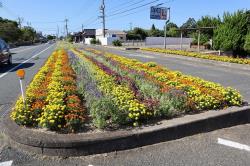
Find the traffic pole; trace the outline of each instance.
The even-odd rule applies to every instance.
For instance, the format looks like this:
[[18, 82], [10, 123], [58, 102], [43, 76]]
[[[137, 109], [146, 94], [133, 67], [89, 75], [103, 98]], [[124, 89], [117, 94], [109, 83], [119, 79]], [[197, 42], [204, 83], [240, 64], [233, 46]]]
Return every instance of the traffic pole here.
[[18, 69], [20, 70], [17, 70], [16, 74], [19, 79], [21, 92], [24, 106], [25, 106], [25, 98], [24, 93], [22, 80], [24, 79], [25, 75], [25, 71], [22, 69]]
[[23, 88], [22, 79], [18, 79], [20, 80], [20, 85], [21, 91], [23, 102], [25, 105], [25, 100]]

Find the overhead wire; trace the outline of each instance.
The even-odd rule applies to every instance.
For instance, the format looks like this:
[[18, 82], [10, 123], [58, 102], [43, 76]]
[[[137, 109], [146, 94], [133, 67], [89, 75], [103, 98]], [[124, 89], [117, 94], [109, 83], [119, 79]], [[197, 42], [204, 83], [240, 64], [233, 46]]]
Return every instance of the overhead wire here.
[[142, 5], [138, 6], [128, 9], [115, 13], [107, 16], [107, 17], [111, 17], [121, 14], [128, 12], [132, 10], [135, 10], [142, 7], [155, 3], [159, 1], [160, 0], [153, 0], [155, 1], [151, 1]]
[[[138, 4], [143, 2], [147, 0], [141, 0], [136, 2], [135, 2], [131, 4], [131, 2], [124, 3], [119, 5], [121, 8], [116, 9], [114, 10], [110, 10], [112, 11], [108, 14], [112, 14], [116, 12], [127, 8]], [[131, 5], [128, 5], [129, 3]], [[115, 8], [117, 7], [112, 7]], [[125, 5], [126, 3], [127, 5]]]

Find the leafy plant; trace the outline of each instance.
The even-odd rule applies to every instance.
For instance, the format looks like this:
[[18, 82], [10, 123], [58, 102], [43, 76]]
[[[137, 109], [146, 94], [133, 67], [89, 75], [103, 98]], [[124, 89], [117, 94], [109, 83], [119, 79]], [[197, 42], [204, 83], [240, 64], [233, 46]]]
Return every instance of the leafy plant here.
[[118, 47], [122, 46], [122, 44], [120, 40], [115, 40], [111, 43], [115, 46], [119, 46]]

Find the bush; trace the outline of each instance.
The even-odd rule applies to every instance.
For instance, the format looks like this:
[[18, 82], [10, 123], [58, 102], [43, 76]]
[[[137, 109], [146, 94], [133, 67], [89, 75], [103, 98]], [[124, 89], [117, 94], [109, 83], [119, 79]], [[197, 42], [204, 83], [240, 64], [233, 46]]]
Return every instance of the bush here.
[[97, 45], [101, 45], [101, 41], [98, 39], [97, 38], [96, 43]]
[[101, 42], [98, 38], [97, 40], [94, 38], [90, 40], [90, 43], [93, 44], [101, 45]]
[[111, 43], [115, 46], [119, 46], [118, 47], [122, 46], [122, 44], [120, 40], [115, 40]]
[[90, 40], [91, 45], [92, 44], [96, 44], [96, 39], [94, 38]]

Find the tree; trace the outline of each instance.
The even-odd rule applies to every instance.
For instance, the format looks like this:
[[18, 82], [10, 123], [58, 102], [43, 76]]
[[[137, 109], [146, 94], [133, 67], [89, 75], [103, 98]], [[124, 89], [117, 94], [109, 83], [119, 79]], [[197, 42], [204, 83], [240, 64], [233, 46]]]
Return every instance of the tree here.
[[197, 26], [197, 24], [194, 18], [190, 18], [180, 27], [183, 28], [196, 28]]
[[148, 32], [145, 30], [141, 28], [137, 27], [135, 28], [131, 31], [128, 31], [127, 34], [127, 39], [132, 40], [145, 40], [146, 37], [148, 37]]
[[151, 28], [148, 33], [149, 36], [153, 37], [157, 37], [164, 36], [164, 32], [156, 28], [154, 24], [153, 24]]
[[171, 22], [170, 22], [166, 24], [166, 29], [168, 38], [169, 37], [178, 37], [180, 34], [179, 30], [178, 32], [178, 27], [175, 23]]
[[180, 31], [177, 30], [179, 29], [175, 27], [171, 27], [167, 32], [167, 36], [172, 37], [179, 37], [180, 35]]
[[21, 29], [22, 33], [22, 37], [23, 41], [26, 41], [33, 42], [36, 36], [36, 32], [33, 28], [29, 26], [25, 26], [25, 27]]
[[154, 24], [152, 24], [151, 31], [155, 31], [156, 29]]
[[[194, 18], [189, 18], [181, 27], [181, 29], [193, 28], [197, 28], [197, 24]], [[185, 37], [189, 37], [193, 36], [193, 34], [192, 30], [186, 30], [183, 32], [183, 36]]]
[[56, 39], [56, 36], [52, 35], [48, 35], [47, 38], [47, 40], [51, 40]]
[[248, 34], [247, 34], [245, 39], [244, 50], [248, 52], [249, 54], [250, 52], [250, 30]]
[[[216, 17], [206, 16], [202, 16], [201, 19], [200, 18], [197, 22], [197, 27], [214, 27], [214, 28], [218, 26], [222, 23], [220, 18], [219, 15], [216, 19]], [[202, 34], [206, 35], [210, 39], [212, 38], [214, 33], [214, 29], [203, 29], [202, 32]]]
[[170, 22], [166, 24], [166, 30], [168, 31], [172, 28], [178, 28], [178, 27], [175, 23], [171, 22]]
[[0, 17], [0, 37], [4, 39], [5, 41], [13, 43], [20, 39], [21, 35], [21, 31], [20, 30], [18, 27], [18, 26], [17, 22], [6, 19], [4, 19]]
[[249, 24], [248, 26], [248, 21], [250, 18], [246, 11], [241, 10], [232, 14], [228, 13], [224, 13], [223, 20], [223, 24], [219, 25], [217, 29], [214, 32], [214, 47], [217, 49], [221, 49], [225, 51], [233, 51], [234, 56], [235, 55], [243, 55], [246, 53], [244, 49], [244, 46], [246, 37], [248, 30]]

